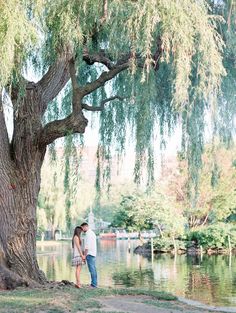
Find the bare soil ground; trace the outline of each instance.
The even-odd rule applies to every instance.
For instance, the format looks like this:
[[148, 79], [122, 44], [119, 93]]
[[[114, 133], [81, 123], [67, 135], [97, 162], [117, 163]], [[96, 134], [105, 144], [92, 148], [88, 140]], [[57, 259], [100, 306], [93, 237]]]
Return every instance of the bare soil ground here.
[[[104, 297], [99, 299], [100, 304], [101, 303], [103, 312], [107, 312], [138, 313], [198, 313], [221, 312], [236, 312], [236, 308], [218, 308], [210, 307], [203, 305], [195, 303], [190, 304], [177, 301], [172, 301], [156, 300], [150, 297], [144, 296], [112, 296], [108, 297]], [[195, 306], [198, 305], [199, 307]]]

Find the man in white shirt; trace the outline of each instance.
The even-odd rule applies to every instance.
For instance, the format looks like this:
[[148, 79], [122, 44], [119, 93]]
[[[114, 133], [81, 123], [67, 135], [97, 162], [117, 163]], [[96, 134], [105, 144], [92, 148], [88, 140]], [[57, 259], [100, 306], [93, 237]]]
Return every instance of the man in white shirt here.
[[85, 251], [84, 254], [85, 254], [88, 267], [91, 277], [91, 287], [96, 288], [97, 286], [97, 278], [96, 261], [97, 247], [96, 236], [94, 232], [90, 229], [88, 224], [86, 223], [82, 223], [81, 226], [80, 226], [85, 233], [85, 248], [84, 246]]

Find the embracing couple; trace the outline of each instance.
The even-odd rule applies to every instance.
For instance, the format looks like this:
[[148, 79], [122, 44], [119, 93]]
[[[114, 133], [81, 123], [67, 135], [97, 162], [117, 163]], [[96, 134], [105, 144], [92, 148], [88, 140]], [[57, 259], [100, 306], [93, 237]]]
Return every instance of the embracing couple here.
[[[76, 287], [81, 289], [80, 275], [83, 264], [84, 266], [87, 262], [88, 267], [91, 277], [91, 283], [90, 288], [97, 288], [97, 277], [96, 262], [95, 264], [96, 258], [97, 248], [96, 237], [95, 233], [90, 229], [88, 223], [83, 223], [75, 228], [74, 233], [72, 240], [72, 247], [73, 251], [72, 262], [72, 266], [76, 267]], [[82, 247], [82, 242], [81, 235], [83, 231], [85, 234], [84, 247]]]

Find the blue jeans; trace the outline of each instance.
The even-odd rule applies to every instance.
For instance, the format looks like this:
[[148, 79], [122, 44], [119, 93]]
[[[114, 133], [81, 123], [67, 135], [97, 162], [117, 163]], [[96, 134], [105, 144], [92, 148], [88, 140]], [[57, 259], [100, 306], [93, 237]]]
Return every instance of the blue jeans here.
[[91, 277], [91, 286], [93, 287], [97, 287], [97, 274], [96, 265], [95, 263], [96, 259], [95, 257], [91, 255], [87, 255], [86, 258], [87, 263], [88, 267]]

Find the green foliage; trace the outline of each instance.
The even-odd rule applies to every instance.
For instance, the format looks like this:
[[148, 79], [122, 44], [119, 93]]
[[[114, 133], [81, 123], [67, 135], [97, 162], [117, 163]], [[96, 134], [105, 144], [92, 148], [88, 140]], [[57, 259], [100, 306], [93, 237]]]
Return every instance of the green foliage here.
[[137, 231], [156, 228], [159, 230], [161, 236], [177, 236], [183, 233], [185, 220], [181, 215], [176, 212], [176, 218], [177, 219], [173, 220], [172, 215], [174, 211], [171, 200], [162, 194], [157, 193], [153, 192], [152, 194], [138, 194], [130, 196], [124, 196], [120, 204], [120, 207], [117, 211], [113, 219], [112, 226], [117, 227], [123, 228], [130, 231]]
[[[96, 219], [101, 219], [106, 222], [112, 222], [116, 213], [118, 204], [114, 201], [116, 200], [112, 198], [111, 200], [110, 198], [110, 202], [106, 203], [105, 201], [105, 204], [103, 199], [103, 204], [98, 205], [96, 206], [92, 206], [92, 210]], [[89, 211], [90, 213], [90, 208], [88, 207], [84, 213], [84, 218], [87, 218]]]
[[[216, 142], [214, 149], [212, 145], [207, 145], [202, 156], [202, 163], [198, 178], [198, 194], [196, 198], [195, 206], [193, 206], [191, 200], [188, 195], [189, 191], [189, 172], [187, 168], [187, 161], [182, 158], [179, 158], [178, 165], [176, 163], [176, 167], [171, 169], [172, 173], [170, 177], [164, 177], [169, 182], [169, 188], [164, 192], [168, 194], [174, 194], [176, 197], [176, 205], [181, 209], [183, 214], [187, 219], [189, 228], [192, 228], [210, 223], [225, 222], [234, 217], [236, 208], [235, 177], [236, 177], [235, 168], [232, 163], [235, 153], [235, 148], [231, 146], [228, 150], [220, 144], [218, 140], [218, 147]], [[215, 150], [213, 160], [212, 157], [212, 150]]]
[[35, 45], [38, 35], [36, 30], [34, 18], [41, 11], [42, 5], [41, 0], [34, 1], [34, 5], [31, 5], [31, 1], [26, 0], [26, 1], [13, 0], [11, 1], [0, 1], [0, 73], [0, 89], [8, 84], [9, 80], [16, 84], [19, 78], [18, 76], [21, 72], [23, 67], [29, 56], [29, 54], [33, 44]]
[[[196, 114], [202, 115], [206, 107], [200, 102], [219, 92], [221, 80], [225, 73], [222, 61], [224, 43], [217, 27], [224, 19], [212, 13], [206, 1], [185, 0], [171, 1], [167, 0], [109, 1], [107, 17], [103, 15], [103, 0], [70, 0], [50, 1], [46, 0], [28, 1], [15, 0], [10, 3], [1, 2], [0, 31], [1, 78], [0, 85], [5, 86], [14, 81], [13, 69], [17, 69], [17, 73], [23, 73], [27, 62], [37, 59], [36, 66], [45, 72], [48, 66], [52, 64], [60, 53], [70, 50], [76, 57], [76, 64], [78, 68], [78, 81], [82, 85], [95, 79], [103, 68], [96, 64], [88, 67], [82, 60], [84, 43], [91, 53], [102, 49], [114, 60], [127, 53], [132, 53], [130, 72], [118, 75], [110, 85], [112, 92], [119, 93], [127, 99], [120, 105], [116, 102], [108, 106], [101, 115], [101, 159], [105, 163], [102, 171], [105, 183], [110, 180], [111, 144], [115, 142], [119, 155], [125, 148], [126, 129], [131, 125], [136, 142], [135, 180], [139, 183], [143, 165], [148, 167], [147, 185], [152, 186], [154, 179], [154, 159], [153, 155], [154, 131], [157, 123], [160, 127], [160, 133], [163, 137], [165, 127], [170, 131], [176, 118], [177, 112], [187, 111], [190, 117], [188, 125], [194, 120], [197, 126]], [[191, 179], [196, 176], [193, 186], [196, 187], [198, 174], [196, 169], [200, 161], [202, 149], [189, 130], [188, 135], [190, 144], [188, 146], [192, 154], [188, 161], [195, 165], [195, 170], [191, 172]], [[56, 110], [54, 104], [53, 115], [46, 111], [47, 120], [61, 117], [70, 111], [71, 94], [70, 90], [61, 96], [69, 101], [62, 101]], [[101, 88], [85, 98], [95, 105], [105, 98], [109, 88]], [[32, 37], [39, 37], [39, 46], [32, 45]], [[144, 66], [141, 70], [138, 66], [141, 59]], [[168, 86], [163, 89], [162, 80]], [[155, 56], [157, 51], [160, 53], [157, 60]]]
[[[44, 0], [44, 20], [39, 21], [43, 24], [45, 33], [49, 32], [46, 38], [48, 56], [60, 46], [72, 45], [77, 49], [83, 42], [84, 38], [88, 38], [98, 28], [97, 36], [97, 42], [109, 43], [110, 52], [115, 56], [121, 51], [126, 51], [131, 48], [134, 53], [138, 53], [145, 58], [142, 80], [146, 78], [146, 74], [150, 72], [153, 61], [153, 52], [157, 37], [161, 37], [163, 53], [162, 60], [168, 63], [172, 57], [176, 78], [174, 88], [176, 102], [180, 104], [188, 99], [188, 89], [190, 85], [191, 64], [193, 56], [198, 56], [199, 92], [208, 94], [211, 89], [219, 86], [219, 78], [224, 71], [221, 62], [222, 41], [216, 30], [217, 18], [209, 16], [206, 2], [197, 3], [192, 0], [170, 1], [143, 0], [122, 2], [117, 0], [110, 2], [107, 20], [103, 30], [99, 29], [99, 22], [103, 14], [103, 0], [86, 0], [81, 3], [77, 1], [60, 0], [59, 2], [52, 3]], [[133, 60], [132, 70], [136, 69], [136, 59]], [[209, 71], [205, 72], [207, 67]]]
[[115, 214], [112, 221], [111, 226], [114, 227], [126, 229], [126, 230], [131, 231], [144, 229], [148, 229], [152, 228], [152, 226], [151, 222], [147, 220], [143, 220], [139, 219], [137, 223], [136, 216], [135, 201], [135, 197], [131, 196], [125, 196], [121, 202], [120, 207]]
[[175, 296], [170, 293], [163, 292], [161, 291], [151, 290], [137, 289], [128, 288], [124, 289], [117, 289], [113, 291], [114, 294], [123, 295], [143, 295], [150, 296], [157, 300], [161, 300], [172, 301], [177, 299], [176, 296]]
[[235, 248], [236, 246], [236, 228], [229, 224], [221, 223], [217, 223], [219, 224], [210, 225], [206, 227], [203, 227], [197, 230], [193, 231], [190, 232], [187, 237], [187, 240], [195, 242], [197, 246], [201, 246], [205, 249], [222, 249], [229, 248], [229, 245], [228, 236], [230, 236], [231, 245]]
[[177, 240], [173, 241], [173, 238], [167, 237], [163, 237], [165, 238], [158, 238], [154, 239], [154, 250], [165, 252], [168, 251], [173, 251], [176, 244], [176, 249], [185, 249], [185, 246], [183, 241]]
[[[14, 19], [20, 24], [12, 30], [9, 28], [12, 38], [16, 36], [13, 31], [18, 32], [28, 48], [31, 39], [25, 38], [26, 34], [37, 33], [42, 40], [41, 59], [43, 70], [54, 61], [58, 51], [69, 47], [76, 52], [79, 77], [79, 83], [83, 84], [96, 78], [101, 69], [97, 66], [86, 66], [82, 61], [82, 46], [86, 37], [88, 47], [92, 52], [105, 47], [113, 58], [130, 50], [143, 58], [145, 66], [143, 70], [138, 69], [136, 58], [132, 59], [131, 74], [121, 73], [111, 84], [112, 90], [128, 98], [121, 104], [115, 102], [107, 107], [101, 115], [100, 139], [101, 147], [101, 160], [98, 175], [103, 175], [103, 181], [109, 185], [111, 174], [111, 147], [114, 142], [119, 156], [125, 148], [128, 125], [131, 125], [136, 142], [135, 182], [140, 182], [144, 165], [148, 167], [147, 183], [150, 188], [154, 181], [154, 170], [153, 141], [155, 126], [159, 125], [163, 144], [165, 130], [170, 133], [177, 121], [178, 111], [182, 112], [183, 138], [185, 137], [190, 181], [188, 193], [191, 201], [191, 207], [195, 208], [198, 196], [199, 172], [202, 162], [204, 123], [202, 117], [208, 108], [214, 106], [208, 96], [218, 92], [222, 75], [226, 74], [222, 64], [222, 48], [226, 54], [224, 63], [228, 76], [224, 79], [219, 109], [225, 117], [220, 123], [219, 128], [226, 137], [231, 138], [226, 129], [227, 121], [232, 120], [232, 112], [223, 109], [225, 98], [233, 103], [233, 93], [228, 92], [230, 84], [234, 78], [230, 57], [234, 52], [233, 37], [231, 32], [223, 30], [224, 45], [218, 31], [219, 25], [223, 19], [211, 13], [223, 14], [220, 5], [212, 11], [204, 0], [200, 3], [192, 0], [170, 1], [143, 0], [137, 1], [113, 1], [109, 3], [108, 16], [104, 27], [100, 28], [99, 23], [102, 16], [102, 1], [87, 0], [82, 2], [61, 0], [54, 3], [47, 1], [38, 1], [33, 5], [29, 2], [14, 1], [14, 7], [23, 12], [22, 19]], [[69, 85], [60, 109], [55, 101], [46, 113], [47, 121], [67, 115], [71, 109], [71, 95]], [[87, 97], [95, 105], [106, 96], [106, 89], [102, 88]], [[158, 71], [152, 70], [156, 60], [152, 59], [158, 45], [157, 41], [161, 42], [161, 53]], [[26, 51], [13, 51], [10, 55], [29, 58]], [[10, 25], [11, 19], [5, 8], [2, 12], [5, 19]], [[13, 65], [7, 65], [6, 77], [10, 76]], [[101, 191], [101, 180], [98, 176], [97, 183], [98, 190]], [[32, 14], [26, 14], [29, 6]], [[68, 159], [65, 169], [68, 175]], [[226, 9], [222, 16], [227, 17]], [[90, 36], [95, 30], [96, 36]], [[43, 18], [39, 18], [39, 11]], [[14, 47], [13, 41], [10, 48]], [[40, 26], [40, 32], [36, 26]], [[67, 207], [71, 204], [67, 201]]]

